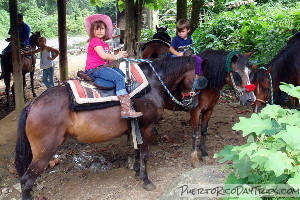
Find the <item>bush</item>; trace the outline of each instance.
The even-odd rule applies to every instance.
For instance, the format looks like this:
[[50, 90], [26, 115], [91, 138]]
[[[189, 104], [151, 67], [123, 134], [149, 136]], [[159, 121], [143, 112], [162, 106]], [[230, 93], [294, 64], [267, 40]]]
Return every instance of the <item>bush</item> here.
[[[244, 137], [248, 136], [248, 140], [246, 144], [239, 146], [227, 146], [218, 154], [213, 157], [223, 158], [219, 162], [232, 161], [233, 163], [233, 171], [227, 178], [226, 184], [287, 184], [296, 190], [300, 189], [299, 185], [300, 181], [300, 111], [292, 109], [284, 109], [277, 105], [268, 105], [258, 114], [254, 114], [249, 118], [240, 117], [240, 122], [239, 122], [233, 126], [233, 130], [241, 131]], [[300, 86], [296, 87], [289, 84], [280, 86], [281, 90], [296, 98], [300, 99]]]

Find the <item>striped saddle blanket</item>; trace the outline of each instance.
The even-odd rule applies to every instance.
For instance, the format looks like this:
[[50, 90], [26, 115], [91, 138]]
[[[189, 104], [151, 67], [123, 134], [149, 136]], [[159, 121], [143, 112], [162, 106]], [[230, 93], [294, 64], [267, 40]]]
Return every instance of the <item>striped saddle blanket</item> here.
[[[119, 101], [117, 95], [116, 97], [116, 92], [115, 88], [110, 90], [103, 90], [96, 87], [91, 83], [81, 80], [75, 79], [73, 80], [68, 80], [66, 86], [70, 95], [70, 109], [74, 111], [99, 109], [117, 105], [119, 105]], [[147, 93], [150, 89], [149, 84], [143, 72], [140, 68], [136, 63], [130, 63], [129, 69], [129, 73], [127, 73], [131, 78], [125, 77], [125, 82], [127, 81], [126, 85], [126, 89], [129, 94], [130, 98], [137, 98]], [[121, 62], [119, 67], [126, 75], [126, 62]]]

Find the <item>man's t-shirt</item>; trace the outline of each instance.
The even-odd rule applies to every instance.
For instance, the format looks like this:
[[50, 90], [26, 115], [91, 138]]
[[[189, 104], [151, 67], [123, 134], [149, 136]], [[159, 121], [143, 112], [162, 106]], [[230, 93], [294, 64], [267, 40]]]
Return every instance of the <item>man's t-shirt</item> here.
[[187, 46], [191, 46], [192, 44], [192, 40], [190, 35], [187, 35], [187, 39], [185, 40], [180, 37], [178, 35], [174, 37], [171, 43], [171, 46], [175, 48], [174, 49], [182, 48]]
[[101, 65], [107, 65], [108, 63], [108, 61], [102, 59], [97, 53], [94, 48], [98, 46], [102, 46], [103, 48], [106, 53], [110, 53], [109, 45], [103, 41], [96, 37], [95, 37], [91, 39], [89, 44], [88, 47], [86, 65], [85, 70], [87, 70], [95, 68]]
[[[19, 27], [19, 38], [25, 39], [24, 43], [26, 47], [28, 45], [29, 45], [30, 29], [30, 28], [26, 23], [22, 22], [22, 23]], [[11, 35], [11, 30], [9, 30], [8, 34]]]

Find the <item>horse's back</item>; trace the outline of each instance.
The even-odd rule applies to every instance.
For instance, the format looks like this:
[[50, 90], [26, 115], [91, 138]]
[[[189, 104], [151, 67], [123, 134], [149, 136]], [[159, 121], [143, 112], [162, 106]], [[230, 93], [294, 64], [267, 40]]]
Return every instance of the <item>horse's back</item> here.
[[142, 53], [142, 57], [143, 59], [150, 58], [158, 58], [164, 53], [168, 52], [169, 50], [169, 48], [165, 45], [159, 42], [152, 41], [152, 42], [148, 44], [145, 48]]
[[63, 142], [68, 136], [74, 137], [79, 141], [87, 143], [98, 143], [111, 140], [112, 139], [120, 136], [128, 131], [128, 120], [120, 118], [120, 106], [116, 106], [99, 110], [74, 112], [69, 109], [70, 100], [68, 92], [65, 86], [59, 86], [50, 88], [43, 93], [35, 100], [31, 106], [26, 123], [26, 129], [29, 135], [33, 135], [41, 139], [54, 137]]

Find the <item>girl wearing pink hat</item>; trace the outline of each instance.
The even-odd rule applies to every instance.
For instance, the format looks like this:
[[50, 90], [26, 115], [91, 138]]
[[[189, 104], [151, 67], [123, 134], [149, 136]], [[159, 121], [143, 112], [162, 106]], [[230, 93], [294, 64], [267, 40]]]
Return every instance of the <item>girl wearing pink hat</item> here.
[[109, 61], [114, 61], [124, 57], [127, 57], [128, 55], [126, 51], [121, 51], [116, 55], [111, 54], [109, 46], [105, 41], [111, 38], [113, 29], [112, 22], [109, 16], [101, 14], [96, 14], [90, 16], [85, 19], [85, 25], [87, 32], [89, 36], [89, 43], [88, 47], [86, 65], [85, 69], [87, 74], [94, 79], [94, 84], [96, 87], [101, 79], [109, 81], [114, 82], [116, 86], [116, 93], [120, 101], [121, 105], [121, 118], [136, 118], [144, 115], [140, 112], [135, 112], [132, 108], [132, 104], [129, 96], [126, 90], [124, 77], [117, 71], [112, 68], [108, 67]]

